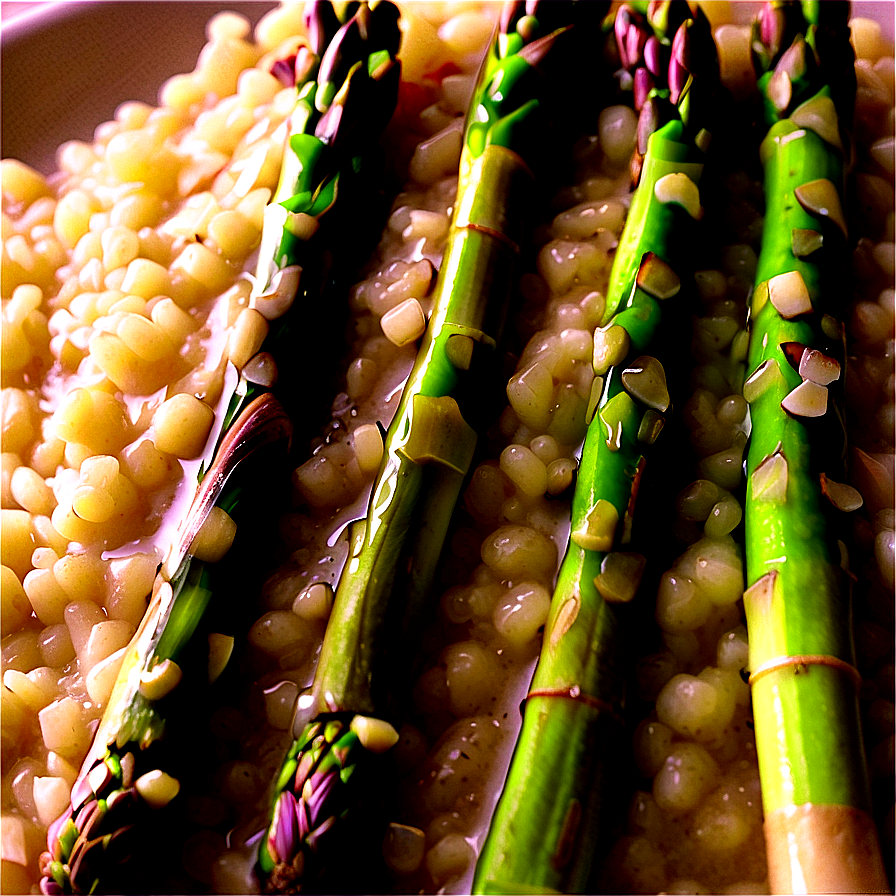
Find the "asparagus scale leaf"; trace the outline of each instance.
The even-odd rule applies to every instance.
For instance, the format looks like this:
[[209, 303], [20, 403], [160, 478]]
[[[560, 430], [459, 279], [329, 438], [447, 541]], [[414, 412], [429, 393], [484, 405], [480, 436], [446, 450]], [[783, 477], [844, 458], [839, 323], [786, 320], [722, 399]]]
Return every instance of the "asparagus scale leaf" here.
[[852, 116], [853, 59], [849, 42], [848, 3], [767, 3], [754, 27], [754, 56], [768, 130], [760, 149], [765, 175], [766, 218], [752, 304], [748, 376], [743, 391], [750, 404], [752, 430], [747, 458], [746, 550], [749, 587], [744, 596], [750, 644], [751, 683], [771, 892], [885, 892], [888, 888], [872, 820], [859, 714], [848, 574], [842, 567], [837, 532], [847, 511], [861, 505], [861, 498], [844, 481], [845, 438], [838, 408], [842, 386], [844, 288], [846, 228], [841, 202], [844, 179], [845, 132]]
[[[671, 408], [664, 370], [653, 346], [665, 314], [673, 314], [682, 280], [673, 269], [673, 234], [701, 213], [698, 187], [708, 135], [696, 110], [707, 108], [719, 81], [712, 39], [705, 21], [683, 4], [651, 4], [648, 17], [629, 5], [620, 7], [614, 24], [623, 67], [618, 80], [632, 88], [639, 115], [639, 141], [631, 172], [637, 186], [612, 269], [603, 326], [595, 332], [594, 366], [600, 398], [593, 410], [582, 451], [573, 499], [570, 541], [559, 572], [539, 660], [524, 707], [523, 723], [505, 785], [475, 872], [474, 893], [587, 892], [600, 836], [612, 814], [604, 807], [621, 726], [623, 664], [618, 654], [620, 625], [614, 602], [633, 599], [646, 560], [628, 550], [635, 499], [650, 444], [656, 439]], [[624, 595], [608, 584], [622, 569], [631, 586]], [[686, 63], [703, 56], [700, 78]], [[668, 17], [682, 10], [688, 15], [670, 28]], [[649, 75], [647, 89], [635, 88]]]
[[372, 148], [395, 107], [399, 74], [393, 57], [399, 42], [396, 7], [383, 3], [342, 5], [343, 23], [331, 3], [309, 3], [304, 11], [310, 39], [296, 52], [297, 102], [277, 195], [266, 213], [256, 286], [251, 298], [246, 329], [262, 334], [241, 363], [210, 466], [202, 472], [199, 488], [155, 584], [149, 608], [126, 653], [108, 705], [90, 751], [75, 784], [69, 809], [48, 830], [48, 850], [41, 859], [43, 892], [97, 892], [114, 885], [115, 874], [140, 840], [141, 825], [150, 811], [170, 803], [181, 789], [169, 763], [178, 763], [177, 750], [165, 750], [165, 733], [174, 718], [189, 710], [185, 689], [198, 700], [208, 677], [219, 675], [232, 647], [232, 638], [203, 631], [202, 624], [214, 592], [214, 566], [193, 556], [193, 542], [214, 507], [230, 514], [239, 502], [240, 489], [228, 483], [236, 465], [266, 443], [289, 440], [294, 426], [271, 389], [278, 384], [278, 361], [287, 360], [288, 376], [280, 378], [280, 385], [294, 385], [302, 366], [295, 363], [296, 317], [302, 305], [319, 299], [331, 278], [324, 259], [337, 226], [330, 224], [360, 195]]
[[508, 4], [495, 44], [483, 64], [467, 117], [456, 201], [446, 250], [436, 285], [432, 315], [397, 410], [385, 438], [384, 458], [374, 485], [366, 519], [356, 524], [350, 535], [349, 559], [341, 576], [313, 684], [299, 699], [294, 726], [294, 740], [273, 790], [271, 822], [259, 847], [258, 870], [268, 891], [300, 892], [342, 856], [332, 845], [340, 840], [337, 821], [344, 817], [375, 769], [374, 756], [389, 749], [398, 739], [393, 724], [401, 709], [394, 697], [407, 673], [401, 670], [408, 635], [432, 585], [448, 527], [482, 427], [483, 385], [495, 379], [496, 349], [507, 312], [521, 237], [522, 206], [531, 184], [530, 160], [542, 143], [551, 61], [560, 54], [568, 31], [570, 4]]

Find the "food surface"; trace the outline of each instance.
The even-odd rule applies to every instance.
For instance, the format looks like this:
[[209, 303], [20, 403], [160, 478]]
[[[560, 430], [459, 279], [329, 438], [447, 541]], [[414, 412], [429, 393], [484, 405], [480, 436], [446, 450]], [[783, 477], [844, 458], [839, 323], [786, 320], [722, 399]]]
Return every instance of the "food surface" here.
[[[644, 95], [668, 88], [650, 54], [682, 62], [667, 77], [706, 76], [705, 59], [673, 42], [683, 1], [628, 7], [605, 25], [574, 3], [554, 22], [542, 4], [396, 1], [399, 73], [373, 43], [362, 64], [372, 86], [396, 77], [391, 101], [340, 86], [353, 39], [323, 50], [359, 4], [281, 3], [252, 24], [233, 12], [215, 14], [195, 69], [163, 83], [156, 106], [126, 101], [89, 141], [61, 145], [53, 172], [3, 159], [2, 336], [2, 892], [115, 890], [172, 893], [299, 891], [306, 859], [275, 883], [258, 863], [261, 838], [277, 851], [301, 829], [269, 824], [290, 762], [313, 696], [324, 726], [308, 735], [349, 748], [328, 713], [345, 712], [349, 739], [378, 754], [356, 803], [346, 803], [344, 886], [355, 892], [469, 892], [525, 714], [547, 686], [529, 681], [561, 607], [551, 603], [568, 540], [615, 559], [590, 575], [600, 600], [614, 609], [615, 693], [592, 699], [617, 746], [601, 754], [601, 837], [592, 844], [586, 892], [769, 893], [770, 879], [751, 693], [745, 526], [746, 450], [759, 417], [748, 322], [770, 269], [759, 260], [767, 205], [760, 162], [761, 102], [751, 61], [750, 9], [706, 3], [721, 78], [712, 127], [686, 91], [702, 161], [701, 127], [713, 131], [704, 172], [664, 198], [687, 225], [679, 294], [656, 301], [666, 316], [634, 377], [621, 349], [611, 271], [641, 213], [632, 185], [649, 167]], [[824, 336], [839, 343], [846, 452], [824, 486], [840, 543], [834, 563], [851, 590], [857, 695], [850, 766], [871, 782], [867, 812], [883, 850], [883, 873], [893, 887], [894, 609], [894, 48], [855, 3], [852, 22], [856, 85], [842, 216], [825, 214], [840, 238], [842, 284]], [[522, 80], [509, 99], [544, 103], [538, 162], [511, 140], [513, 171], [526, 177], [524, 213], [511, 215], [512, 240], [486, 218], [499, 204], [499, 188], [482, 190], [471, 219], [516, 260], [514, 274], [492, 273], [510, 303], [501, 337], [461, 320], [447, 355], [458, 370], [476, 338], [493, 350], [494, 367], [456, 397], [462, 422], [479, 417], [471, 440], [441, 417], [404, 453], [453, 470], [410, 529], [424, 548], [390, 592], [388, 653], [368, 698], [337, 704], [333, 656], [348, 643], [344, 592], [362, 561], [363, 521], [404, 404], [401, 395], [459, 259], [456, 212], [471, 178], [465, 120], [498, 21], [523, 45], [547, 90]], [[623, 440], [625, 411], [599, 400], [618, 363], [623, 385], [653, 412], [649, 460], [636, 472], [637, 514], [624, 516], [633, 542], [602, 547], [600, 513], [570, 530], [586, 432], [595, 418]], [[118, 822], [97, 773], [121, 702], [118, 679], [167, 600], [172, 612], [154, 632], [169, 649], [144, 669], [138, 690], [149, 706], [169, 706], [152, 729], [162, 746], [116, 766], [116, 782], [145, 809]], [[305, 187], [317, 158], [295, 135], [303, 78], [316, 78], [310, 50], [324, 71], [309, 133], [370, 135], [331, 193]], [[573, 27], [591, 36], [573, 85], [537, 39]], [[287, 184], [287, 232], [305, 254], [267, 265], [278, 184]], [[391, 4], [361, 4], [360, 35], [382, 39]], [[400, 601], [418, 574], [422, 603], [415, 626], [407, 628]], [[273, 396], [259, 419], [231, 426], [254, 395]], [[470, 275], [467, 298], [488, 290], [484, 263]], [[222, 477], [222, 444], [240, 458], [238, 472]], [[357, 752], [337, 755], [341, 778], [355, 774]], [[189, 590], [177, 572], [184, 557], [196, 558]], [[525, 139], [525, 117], [511, 115], [507, 135]], [[537, 747], [532, 765], [557, 761], [550, 745]], [[824, 129], [810, 109], [797, 126]], [[850, 643], [848, 613], [835, 631]], [[773, 494], [778, 468], [759, 483]]]

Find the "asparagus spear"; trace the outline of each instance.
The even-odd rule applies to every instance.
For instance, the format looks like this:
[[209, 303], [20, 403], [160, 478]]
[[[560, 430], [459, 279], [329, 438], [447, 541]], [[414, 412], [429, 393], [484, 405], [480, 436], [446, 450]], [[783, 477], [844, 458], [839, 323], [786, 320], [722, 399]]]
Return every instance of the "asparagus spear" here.
[[401, 679], [407, 677], [400, 664], [420, 606], [430, 590], [450, 519], [475, 450], [483, 407], [482, 384], [493, 378], [497, 344], [507, 310], [519, 248], [522, 208], [531, 184], [530, 165], [542, 144], [541, 133], [546, 124], [546, 70], [563, 52], [572, 20], [599, 13], [594, 4], [530, 3], [505, 5], [495, 45], [483, 64], [466, 123], [457, 200], [428, 326], [394, 418], [385, 437], [385, 455], [371, 497], [367, 517], [351, 530], [349, 558], [339, 583], [314, 682], [297, 706], [293, 742], [274, 787], [271, 822], [259, 848], [258, 869], [268, 891], [299, 891], [345, 853], [326, 847], [340, 837], [329, 835], [356, 802], [359, 786], [377, 772], [373, 756], [394, 745]]
[[673, 242], [700, 213], [698, 186], [707, 141], [708, 107], [719, 80], [715, 51], [707, 20], [683, 3], [650, 3], [646, 17], [631, 5], [620, 6], [614, 24], [623, 69], [618, 80], [632, 89], [639, 114], [638, 143], [631, 170], [636, 188], [612, 269], [603, 326], [595, 331], [594, 367], [600, 399], [587, 429], [573, 500], [570, 542], [560, 569], [538, 664], [525, 704], [523, 724], [506, 783], [476, 869], [474, 893], [586, 892], [601, 830], [609, 820], [604, 802], [613, 772], [611, 762], [619, 736], [623, 665], [618, 654], [620, 621], [613, 603], [633, 598], [645, 559], [627, 551], [634, 503], [648, 445], [656, 439], [671, 405], [662, 363], [650, 354], [666, 315], [680, 314], [677, 302], [666, 304], [680, 290], [680, 279], [669, 264], [683, 261]]
[[[41, 893], [90, 893], [117, 889], [131, 875], [124, 864], [140, 841], [139, 830], [153, 810], [165, 806], [178, 795], [180, 769], [187, 757], [166, 749], [164, 738], [169, 721], [194, 710], [192, 700], [201, 699], [204, 683], [220, 674], [228, 658], [234, 639], [211, 631], [203, 623], [212, 596], [214, 565], [194, 558], [189, 544], [171, 581], [160, 571], [146, 614], [125, 653], [117, 680], [90, 750], [73, 787], [69, 809], [48, 829], [48, 851], [41, 856]], [[230, 428], [205, 476], [193, 506], [194, 517], [217, 506], [230, 517], [240, 499], [240, 487], [229, 482], [236, 468], [263, 446], [289, 439], [292, 424], [275, 398], [268, 392], [252, 401]], [[202, 526], [192, 518], [185, 531], [198, 532]]]
[[754, 27], [754, 54], [768, 131], [759, 150], [765, 171], [766, 219], [753, 299], [748, 371], [744, 394], [750, 403], [752, 432], [747, 459], [746, 533], [748, 589], [744, 596], [750, 642], [751, 682], [771, 892], [882, 892], [888, 889], [872, 819], [860, 724], [848, 581], [836, 539], [838, 519], [862, 502], [857, 493], [843, 484], [844, 435], [839, 406], [843, 352], [843, 329], [846, 226], [841, 205], [845, 155], [844, 132], [850, 124], [855, 83], [848, 25], [849, 3], [766, 3]]
[[[386, 0], [333, 4], [326, 0], [313, 0], [304, 7], [307, 41], [299, 47], [293, 67], [297, 88], [296, 106], [291, 115], [279, 185], [267, 208], [249, 312], [266, 319], [261, 328], [267, 330], [262, 352], [277, 359], [278, 368], [272, 376], [269, 365], [251, 365], [244, 369], [228, 413], [228, 422], [257, 394], [280, 380], [294, 386], [310, 375], [316, 352], [308, 344], [308, 333], [331, 324], [332, 310], [323, 297], [366, 246], [361, 237], [366, 222], [375, 221], [367, 206], [372, 198], [371, 158], [378, 138], [396, 109], [400, 70], [395, 57], [400, 41], [397, 7]], [[305, 393], [303, 388], [286, 389], [281, 399], [289, 406]], [[326, 247], [340, 245], [340, 264], [336, 267]], [[348, 227], [356, 236], [349, 242], [343, 238]], [[297, 406], [296, 419], [305, 416]], [[278, 346], [292, 346], [288, 352]]]
[[[94, 892], [100, 887], [114, 886], [146, 814], [176, 798], [180, 782], [168, 772], [185, 758], [165, 749], [163, 737], [170, 719], [190, 709], [190, 700], [202, 699], [205, 665], [213, 677], [219, 674], [232, 646], [232, 639], [211, 634], [206, 648], [202, 623], [212, 597], [214, 566], [195, 558], [194, 540], [214, 507], [231, 514], [239, 500], [239, 489], [227, 484], [237, 465], [264, 444], [290, 438], [293, 425], [270, 390], [278, 381], [275, 357], [288, 359], [287, 342], [296, 338], [296, 318], [300, 305], [318, 297], [330, 277], [326, 265], [315, 263], [339, 228], [331, 222], [358, 198], [368, 154], [395, 107], [398, 80], [394, 57], [399, 41], [396, 8], [388, 3], [346, 5], [344, 26], [330, 3], [310, 3], [305, 12], [310, 42], [297, 53], [298, 97], [280, 184], [266, 215], [257, 280], [248, 314], [274, 322], [261, 347], [242, 367], [227, 409], [220, 438], [178, 538], [156, 580], [150, 606], [127, 651], [107, 709], [73, 790], [70, 808], [48, 830], [48, 852], [41, 858], [42, 892]], [[299, 365], [293, 363], [281, 381], [294, 385]]]

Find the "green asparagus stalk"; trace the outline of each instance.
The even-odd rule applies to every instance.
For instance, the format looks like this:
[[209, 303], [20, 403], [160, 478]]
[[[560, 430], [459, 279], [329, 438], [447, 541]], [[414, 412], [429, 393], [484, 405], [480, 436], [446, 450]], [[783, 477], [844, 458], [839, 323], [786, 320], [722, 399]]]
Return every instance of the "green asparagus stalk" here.
[[354, 807], [364, 780], [376, 772], [375, 755], [394, 745], [401, 681], [407, 677], [406, 642], [420, 607], [430, 591], [449, 523], [482, 427], [483, 384], [495, 380], [496, 348], [506, 316], [521, 237], [522, 205], [529, 196], [533, 158], [541, 146], [546, 122], [547, 69], [559, 59], [575, 18], [598, 13], [595, 4], [531, 3], [506, 5], [495, 44], [483, 64], [467, 118], [456, 202], [446, 250], [435, 288], [433, 311], [399, 405], [385, 438], [384, 459], [374, 485], [366, 519], [351, 530], [349, 558], [341, 576], [313, 684], [299, 699], [294, 726], [294, 740], [273, 790], [271, 821], [259, 847], [258, 870], [268, 892], [301, 891], [335, 864], [343, 863], [345, 836], [329, 834]]
[[267, 337], [238, 373], [210, 466], [202, 471], [198, 491], [156, 581], [148, 610], [124, 657], [110, 701], [74, 788], [69, 809], [48, 830], [48, 850], [41, 859], [43, 893], [84, 893], [112, 887], [136, 843], [144, 817], [177, 797], [180, 781], [169, 773], [184, 762], [183, 751], [166, 750], [164, 736], [171, 720], [191, 711], [191, 700], [201, 700], [206, 678], [218, 677], [230, 654], [234, 639], [208, 632], [203, 624], [214, 592], [214, 565], [197, 557], [196, 539], [214, 507], [230, 516], [240, 499], [240, 487], [228, 482], [237, 465], [263, 445], [290, 439], [294, 427], [271, 389], [278, 384], [277, 359], [286, 359], [279, 376], [280, 391], [296, 386], [303, 365], [294, 362], [299, 312], [305, 323], [332, 276], [320, 259], [332, 240], [340, 236], [340, 223], [362, 197], [368, 157], [395, 106], [399, 73], [394, 58], [399, 41], [396, 7], [388, 3], [343, 5], [343, 21], [329, 2], [307, 4], [308, 43], [299, 49], [294, 68], [299, 81], [288, 146], [278, 191], [266, 213], [257, 279], [248, 314], [266, 322]]
[[851, 616], [849, 576], [842, 567], [836, 532], [846, 512], [861, 505], [861, 496], [843, 483], [844, 436], [839, 404], [842, 379], [846, 227], [841, 200], [844, 182], [845, 138], [851, 119], [855, 83], [848, 25], [849, 3], [767, 3], [754, 27], [754, 53], [768, 131], [760, 150], [765, 176], [766, 216], [751, 312], [751, 333], [745, 396], [750, 403], [752, 430], [747, 458], [746, 549], [749, 588], [744, 596], [750, 644], [751, 683], [771, 890], [776, 893], [885, 892], [888, 888], [872, 819], [860, 724]]
[[611, 820], [605, 803], [619, 737], [624, 662], [618, 655], [620, 624], [615, 604], [633, 599], [646, 560], [628, 550], [633, 510], [648, 447], [656, 439], [671, 408], [663, 365], [653, 354], [664, 316], [681, 314], [673, 298], [680, 290], [680, 277], [670, 265], [683, 262], [674, 242], [701, 213], [698, 188], [710, 122], [707, 111], [719, 80], [714, 46], [707, 21], [683, 3], [651, 3], [646, 16], [628, 4], [616, 11], [615, 30], [623, 70], [618, 80], [632, 89], [639, 114], [638, 143], [631, 173], [637, 185], [612, 269], [603, 324], [594, 334], [595, 403], [582, 452], [573, 500], [570, 541], [559, 572], [538, 664], [524, 707], [523, 725], [504, 788], [476, 869], [474, 893], [587, 892], [601, 832]]

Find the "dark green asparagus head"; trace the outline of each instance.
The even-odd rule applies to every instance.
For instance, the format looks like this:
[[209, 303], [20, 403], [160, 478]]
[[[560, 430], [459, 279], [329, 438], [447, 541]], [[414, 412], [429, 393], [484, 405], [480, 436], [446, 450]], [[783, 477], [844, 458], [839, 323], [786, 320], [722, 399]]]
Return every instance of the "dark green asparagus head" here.
[[482, 67], [467, 119], [465, 141], [467, 150], [473, 158], [479, 157], [488, 145], [498, 145], [526, 154], [526, 161], [534, 168], [534, 152], [543, 150], [549, 142], [543, 138], [550, 120], [557, 120], [556, 106], [571, 98], [572, 91], [564, 89], [563, 95], [549, 95], [550, 86], [565, 83], [555, 76], [561, 72], [573, 79], [574, 65], [583, 62], [584, 40], [592, 40], [600, 34], [599, 23], [609, 4], [589, 0], [559, 3], [555, 0], [511, 0], [502, 7], [496, 39]]
[[632, 183], [637, 186], [650, 135], [670, 121], [679, 120], [684, 126], [684, 141], [694, 141], [699, 149], [705, 149], [713, 116], [712, 108], [720, 82], [718, 59], [709, 21], [699, 7], [694, 13], [689, 4], [680, 0], [652, 0], [647, 4], [625, 4], [617, 11], [614, 26], [617, 48], [621, 66], [618, 77], [621, 88], [632, 91], [634, 108], [639, 113], [636, 150], [632, 160]]
[[849, 39], [849, 3], [836, 0], [801, 2], [795, 0], [768, 0], [752, 25], [751, 44], [752, 59], [764, 105], [765, 117], [768, 126], [789, 116], [798, 107], [826, 88], [829, 92], [839, 119], [848, 125], [851, 121], [856, 87], [854, 56]]
[[401, 66], [396, 57], [401, 36], [398, 24], [399, 10], [387, 0], [342, 5], [341, 9], [325, 1], [308, 5], [305, 16], [309, 34], [307, 47], [300, 51], [295, 62], [297, 75], [307, 72], [309, 79], [297, 82], [298, 97], [288, 151], [296, 158], [285, 160], [283, 169], [295, 178], [289, 182], [289, 194], [277, 200], [288, 212], [283, 234], [271, 271], [266, 272], [270, 278], [277, 268], [299, 263], [302, 247], [314, 235], [323, 215], [334, 206], [341, 178], [356, 175], [364, 155], [391, 118], [397, 102]]
[[[262, 348], [268, 362], [258, 366], [263, 380], [256, 381], [254, 371], [244, 368], [237, 396], [228, 413], [234, 414], [259, 392], [279, 381], [281, 398], [299, 422], [303, 412], [296, 403], [303, 392], [295, 385], [308, 377], [307, 353], [294, 350], [314, 327], [340, 327], [338, 307], [320, 301], [324, 291], [337, 285], [358, 265], [373, 238], [379, 210], [380, 136], [396, 108], [401, 67], [396, 57], [401, 37], [398, 8], [387, 0], [341, 3], [318, 0], [305, 5], [306, 36], [291, 63], [285, 59], [283, 67], [294, 74], [297, 93], [277, 189], [265, 213], [251, 304], [273, 324]], [[289, 311], [295, 306], [302, 307], [302, 321]], [[341, 265], [331, 264], [337, 249]]]
[[327, 874], [328, 868], [343, 856], [336, 844], [344, 846], [344, 821], [357, 803], [359, 778], [367, 777], [374, 755], [387, 751], [398, 739], [391, 724], [350, 713], [320, 716], [305, 724], [286, 757], [275, 786], [270, 826], [260, 844], [257, 868], [267, 893], [298, 893]]

